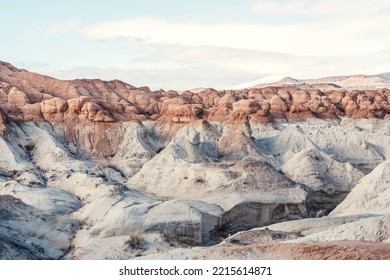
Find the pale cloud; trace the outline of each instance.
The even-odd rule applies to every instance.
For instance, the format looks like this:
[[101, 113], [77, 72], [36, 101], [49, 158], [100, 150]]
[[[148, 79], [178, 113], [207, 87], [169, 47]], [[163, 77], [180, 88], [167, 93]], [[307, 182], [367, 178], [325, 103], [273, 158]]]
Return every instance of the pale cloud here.
[[29, 69], [37, 72], [63, 79], [92, 78], [98, 78], [106, 80], [119, 79], [137, 86], [147, 85], [153, 89], [169, 89], [184, 90], [198, 87], [231, 88], [237, 85], [257, 80], [269, 82], [275, 81], [287, 76], [292, 76], [296, 78], [309, 78], [336, 75], [365, 73], [363, 74], [375, 74], [389, 70], [390, 52], [379, 53], [377, 57], [366, 56], [352, 57], [334, 57], [328, 58], [304, 56], [294, 56], [275, 52], [271, 53], [260, 51], [212, 47], [188, 47], [177, 45], [169, 46], [161, 46], [148, 56], [141, 57], [127, 67], [98, 67], [93, 65], [86, 67], [73, 67], [60, 69], [51, 67], [38, 67]]
[[195, 66], [172, 68], [166, 69], [126, 67], [103, 67], [90, 66], [86, 67], [52, 68], [53, 67], [30, 69], [30, 70], [57, 78], [67, 80], [74, 79], [89, 78], [93, 79], [98, 78], [105, 80], [111, 80], [118, 79], [136, 86], [148, 86], [154, 90], [162, 88], [165, 89], [184, 90], [199, 87], [212, 87], [221, 89], [249, 80], [254, 80], [259, 78], [259, 74], [254, 73], [230, 71], [219, 67], [207, 66]]
[[48, 63], [40, 61], [29, 61], [25, 62], [19, 62], [15, 63], [15, 66], [28, 69], [38, 69], [45, 68], [51, 66]]
[[390, 8], [390, 2], [386, 0], [374, 0], [366, 1], [346, 0], [342, 1], [338, 0], [291, 0], [287, 1], [263, 0], [262, 1], [252, 2], [251, 9], [261, 16], [308, 16], [313, 18], [320, 19], [323, 17], [332, 17], [331, 20], [335, 17], [350, 18], [371, 15], [382, 12]]
[[291, 64], [303, 62], [302, 58], [281, 53], [252, 50], [247, 50], [231, 48], [202, 46], [200, 47], [189, 47], [181, 45], [160, 45], [153, 53], [147, 56], [138, 58], [135, 62], [152, 63], [161, 63], [174, 62], [180, 65], [185, 65], [195, 67], [199, 67], [204, 66], [224, 69], [230, 71], [234, 71], [242, 73], [274, 73], [282, 70], [286, 71], [286, 63]]
[[[139, 61], [150, 63], [176, 62], [180, 65], [191, 65], [195, 67], [205, 66], [205, 68], [210, 67], [214, 69], [221, 69], [221, 76], [224, 71], [235, 72], [252, 76], [257, 73], [258, 78], [265, 76], [293, 76], [299, 78], [310, 78], [323, 76], [349, 74], [363, 73], [368, 74], [375, 74], [388, 71], [390, 68], [390, 52], [385, 51], [379, 52], [374, 56], [370, 55], [348, 56], [349, 57], [335, 56], [330, 57], [312, 56], [299, 56], [281, 53], [216, 47], [189, 47], [178, 45], [170, 45], [168, 46], [161, 46], [155, 50], [155, 52], [148, 56], [139, 58]], [[251, 79], [246, 79], [241, 82], [247, 82]]]
[[260, 1], [256, 1], [251, 4], [251, 9], [260, 15], [265, 16], [299, 16], [322, 17], [334, 17], [336, 16], [346, 18], [360, 16], [365, 16], [383, 11], [390, 8], [390, 2], [386, 0], [374, 0], [366, 1], [346, 0], [342, 1], [338, 0], [291, 0], [285, 1], [264, 0]]
[[[315, 1], [305, 0], [277, 1], [265, 0], [253, 2], [248, 8], [259, 16], [258, 21], [243, 20], [210, 22], [198, 20], [185, 20], [177, 21], [154, 17], [141, 17], [115, 21], [103, 22], [83, 27], [85, 38], [93, 44], [98, 44], [104, 41], [108, 43], [120, 40], [129, 40], [128, 51], [133, 54], [139, 50], [143, 50], [136, 59], [132, 58], [131, 63], [123, 67], [105, 68], [87, 67], [58, 72], [64, 76], [83, 73], [89, 77], [93, 74], [101, 78], [119, 78], [137, 85], [149, 85], [155, 88], [160, 87], [178, 89], [186, 89], [199, 86], [228, 87], [254, 80], [272, 77], [292, 76], [298, 78], [310, 78], [334, 75], [363, 73], [372, 74], [390, 71], [390, 37], [386, 35], [390, 29], [390, 2], [386, 0], [359, 1], [319, 0]], [[53, 31], [71, 30], [79, 23], [77, 22], [54, 26]]]
[[69, 32], [74, 30], [79, 26], [80, 20], [78, 19], [73, 18], [66, 21], [60, 22], [55, 23], [50, 26], [47, 32], [47, 34], [52, 35], [50, 34], [55, 34]]
[[137, 40], [151, 44], [181, 44], [187, 46], [207, 46], [224, 47], [286, 53], [296, 55], [333, 56], [349, 56], [388, 49], [390, 45], [390, 37], [386, 35], [390, 27], [389, 14], [383, 14], [370, 17], [321, 21], [314, 21], [308, 23], [282, 24], [271, 24], [244, 22], [212, 23], [206, 23], [191, 21], [174, 22], [158, 18], [137, 18], [121, 21], [107, 22], [87, 27], [84, 32], [89, 40], [113, 40], [126, 38], [130, 40]]

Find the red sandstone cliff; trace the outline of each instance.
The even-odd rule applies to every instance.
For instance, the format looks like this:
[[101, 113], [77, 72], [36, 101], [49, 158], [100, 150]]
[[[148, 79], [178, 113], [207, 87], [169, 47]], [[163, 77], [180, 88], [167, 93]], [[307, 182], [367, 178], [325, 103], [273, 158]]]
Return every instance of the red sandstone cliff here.
[[[294, 86], [274, 87], [267, 87], [259, 89], [223, 90], [206, 89], [198, 93], [187, 91], [181, 94], [172, 90], [166, 91], [162, 90], [152, 91], [146, 87], [138, 88], [117, 80], [103, 81], [97, 79], [64, 81], [18, 69], [7, 63], [0, 62], [0, 125], [8, 121], [23, 121], [48, 122], [60, 129], [65, 137], [83, 147], [83, 142], [94, 141], [92, 153], [97, 153], [104, 147], [105, 155], [112, 153], [118, 144], [117, 135], [117, 122], [155, 120], [161, 123], [187, 123], [199, 120], [227, 122], [232, 124], [249, 122], [265, 123], [280, 119], [291, 121], [312, 118], [327, 118], [336, 119], [340, 116], [355, 118], [379, 118], [390, 119], [390, 90], [335, 90], [324, 92], [317, 89], [304, 90]], [[108, 132], [112, 136], [106, 138]]]

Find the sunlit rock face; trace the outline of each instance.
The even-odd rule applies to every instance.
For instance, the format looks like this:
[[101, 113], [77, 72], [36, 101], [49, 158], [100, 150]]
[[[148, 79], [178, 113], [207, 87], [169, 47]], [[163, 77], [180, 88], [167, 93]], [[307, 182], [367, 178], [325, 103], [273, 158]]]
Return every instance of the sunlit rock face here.
[[[230, 235], [222, 244], [233, 246], [253, 242], [253, 235], [257, 229], [266, 242], [318, 242], [342, 240], [381, 242], [388, 240], [389, 191], [388, 166], [390, 155], [389, 90], [350, 90], [340, 89], [324, 90], [299, 86], [273, 86], [236, 90], [204, 89], [196, 92], [152, 91], [146, 87], [137, 88], [121, 81], [81, 80], [63, 81], [18, 69], [9, 64], [0, 62], [0, 259], [127, 259], [144, 254], [171, 258], [173, 249], [216, 244]], [[208, 256], [225, 257], [218, 247], [208, 247]], [[232, 235], [240, 231], [244, 232], [231, 244]], [[142, 241], [134, 245], [134, 237], [142, 235]], [[182, 256], [190, 256], [184, 249]], [[371, 227], [378, 230], [365, 230]]]

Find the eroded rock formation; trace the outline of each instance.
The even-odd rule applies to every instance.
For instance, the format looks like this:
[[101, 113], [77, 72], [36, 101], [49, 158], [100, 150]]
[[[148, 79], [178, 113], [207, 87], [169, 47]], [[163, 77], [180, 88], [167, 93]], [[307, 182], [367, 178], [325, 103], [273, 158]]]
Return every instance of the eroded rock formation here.
[[[0, 242], [0, 258], [132, 258], [144, 251], [148, 254], [171, 251], [170, 243], [177, 247], [215, 242], [227, 234], [256, 227], [268, 226], [266, 240], [274, 240], [275, 234], [300, 242], [337, 241], [341, 238], [379, 242], [388, 239], [388, 180], [386, 173], [390, 156], [390, 90], [337, 90], [324, 91], [308, 87], [286, 86], [217, 91], [213, 89], [203, 89], [196, 92], [152, 91], [146, 87], [137, 88], [120, 81], [83, 80], [63, 81], [18, 69], [0, 61]], [[140, 248], [129, 248], [124, 245], [135, 230], [143, 232], [145, 239]], [[40, 238], [35, 235], [30, 228], [40, 228]], [[381, 231], [380, 235], [366, 229], [371, 226]], [[326, 215], [333, 210], [329, 216], [321, 219], [313, 218]]]

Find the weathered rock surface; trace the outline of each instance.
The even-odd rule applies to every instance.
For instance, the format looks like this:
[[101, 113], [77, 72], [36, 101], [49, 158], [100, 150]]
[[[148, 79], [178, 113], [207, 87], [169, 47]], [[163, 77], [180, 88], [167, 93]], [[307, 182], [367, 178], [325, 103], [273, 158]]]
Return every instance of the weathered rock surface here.
[[0, 125], [5, 122], [5, 118], [16, 121], [50, 122], [67, 140], [84, 152], [99, 156], [109, 156], [114, 154], [122, 138], [116, 122], [155, 120], [184, 124], [198, 120], [219, 121], [229, 123], [245, 123], [249, 122], [267, 123], [282, 119], [303, 121], [314, 117], [336, 119], [345, 116], [351, 118], [371, 118], [390, 119], [389, 90], [322, 91], [313, 89], [306, 90], [293, 86], [221, 91], [206, 89], [198, 93], [187, 92], [180, 94], [174, 91], [152, 91], [146, 87], [137, 88], [119, 81], [83, 80], [63, 81], [18, 69], [9, 64], [0, 62]]
[[284, 243], [274, 244], [263, 244], [259, 243], [255, 245], [241, 246], [243, 245], [231, 246], [223, 246], [202, 248], [198, 247], [189, 249], [182, 248], [163, 253], [157, 253], [144, 257], [140, 257], [137, 259], [156, 260], [164, 259], [175, 260], [222, 260], [226, 259], [233, 260], [252, 260], [256, 259], [267, 260], [386, 260], [390, 259], [390, 244], [376, 243], [374, 242], [340, 241], [338, 242], [329, 242], [310, 244], [311, 243], [295, 244], [297, 243], [289, 244]]
[[332, 211], [331, 216], [340, 216], [364, 214], [390, 214], [390, 161], [387, 160], [380, 164], [370, 173], [362, 178], [356, 186], [352, 190], [344, 201], [338, 205], [334, 211]]
[[[322, 248], [322, 243], [360, 240], [380, 243], [389, 242], [390, 198], [388, 194], [390, 149], [389, 90], [342, 90], [322, 91], [318, 89], [290, 86], [219, 91], [212, 89], [203, 89], [196, 92], [152, 91], [146, 87], [137, 88], [119, 81], [83, 80], [63, 81], [18, 69], [0, 61], [0, 258], [76, 259], [133, 258], [141, 254], [161, 253], [164, 258], [187, 256], [185, 248], [174, 252], [174, 248], [214, 243], [232, 234], [226, 241], [205, 251], [210, 256], [226, 258], [230, 251], [238, 258], [260, 256], [256, 250], [259, 242], [271, 243], [268, 249], [295, 250], [299, 244], [275, 244], [282, 242], [314, 242], [319, 244], [307, 250], [333, 252], [339, 246]], [[145, 240], [133, 248], [126, 245], [135, 231], [140, 231]], [[247, 255], [241, 250], [243, 245], [256, 251]], [[362, 252], [364, 246], [359, 243], [350, 252]]]
[[0, 195], [0, 259], [57, 259], [62, 257], [67, 254], [70, 249], [72, 240], [78, 223], [76, 220], [61, 216], [54, 216], [43, 213], [37, 209], [24, 203], [20, 200], [10, 195]]

